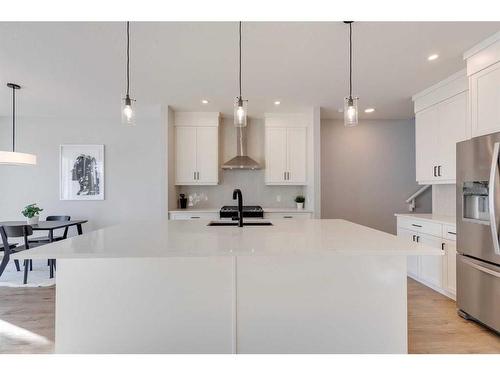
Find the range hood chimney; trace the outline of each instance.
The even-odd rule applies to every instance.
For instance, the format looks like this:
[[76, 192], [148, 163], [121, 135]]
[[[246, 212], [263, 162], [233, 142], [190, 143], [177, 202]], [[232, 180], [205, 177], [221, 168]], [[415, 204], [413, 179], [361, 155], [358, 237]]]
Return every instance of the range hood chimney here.
[[254, 170], [261, 169], [260, 165], [254, 160], [246, 155], [247, 151], [246, 138], [246, 127], [236, 127], [237, 135], [237, 155], [222, 165], [222, 169], [227, 170], [239, 169], [242, 170]]

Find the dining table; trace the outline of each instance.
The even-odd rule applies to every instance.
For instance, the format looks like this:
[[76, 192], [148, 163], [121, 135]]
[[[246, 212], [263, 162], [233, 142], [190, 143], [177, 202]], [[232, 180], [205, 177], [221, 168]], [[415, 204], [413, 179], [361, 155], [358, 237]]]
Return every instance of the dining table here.
[[[76, 226], [78, 235], [83, 234], [83, 230], [82, 225], [89, 221], [81, 218], [80, 220], [58, 221], [39, 221], [38, 224], [29, 225], [32, 228], [33, 232], [44, 231], [48, 232], [48, 242], [50, 243], [54, 241], [54, 231], [60, 229], [64, 229]], [[27, 222], [25, 221], [4, 221], [0, 222], [0, 226], [15, 226], [28, 225]], [[49, 262], [50, 266], [50, 278], [53, 278], [54, 272], [54, 262]]]

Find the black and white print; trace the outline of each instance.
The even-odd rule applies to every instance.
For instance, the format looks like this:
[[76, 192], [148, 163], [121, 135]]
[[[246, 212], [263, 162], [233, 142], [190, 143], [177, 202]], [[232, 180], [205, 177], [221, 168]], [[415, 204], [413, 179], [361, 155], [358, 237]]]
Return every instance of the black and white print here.
[[60, 152], [60, 200], [104, 200], [104, 145], [61, 145]]

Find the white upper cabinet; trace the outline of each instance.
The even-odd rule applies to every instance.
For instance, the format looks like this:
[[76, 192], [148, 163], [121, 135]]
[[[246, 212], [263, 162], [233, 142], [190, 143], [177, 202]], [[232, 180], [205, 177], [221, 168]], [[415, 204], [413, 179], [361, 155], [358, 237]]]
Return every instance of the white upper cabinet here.
[[218, 127], [219, 123], [219, 113], [195, 113], [179, 112], [175, 114], [175, 185], [214, 185], [218, 184], [219, 170], [219, 153], [218, 149], [219, 131]]
[[471, 129], [473, 137], [489, 134], [500, 131], [500, 31], [494, 35], [472, 48], [463, 55], [467, 62], [467, 74], [469, 78], [469, 93], [470, 113]]
[[467, 81], [464, 70], [442, 82], [414, 96], [416, 119], [415, 127], [416, 155], [416, 180], [422, 184], [455, 183], [456, 179], [456, 143], [467, 139], [469, 135], [467, 116]]
[[280, 116], [281, 117], [266, 118], [265, 141], [266, 162], [265, 171], [265, 181], [267, 185], [307, 185], [307, 179], [306, 167], [307, 163], [307, 127], [305, 123], [292, 117]]

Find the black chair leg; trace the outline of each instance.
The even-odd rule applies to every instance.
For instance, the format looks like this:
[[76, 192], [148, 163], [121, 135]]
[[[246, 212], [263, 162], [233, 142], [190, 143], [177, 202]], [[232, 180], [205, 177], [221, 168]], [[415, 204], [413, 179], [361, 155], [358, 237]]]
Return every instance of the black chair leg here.
[[29, 265], [29, 260], [25, 260], [24, 263], [24, 275], [23, 284], [27, 284], [28, 273]]
[[15, 259], [14, 262], [16, 269], [19, 273], [20, 270], [20, 267], [19, 260]]
[[30, 262], [30, 271], [33, 271], [33, 264], [32, 260], [28, 261]]
[[50, 259], [48, 259], [47, 262], [47, 266], [50, 266]]
[[50, 267], [50, 278], [53, 278], [54, 276], [54, 263], [52, 262], [55, 262], [51, 259], [50, 261], [49, 259]]

